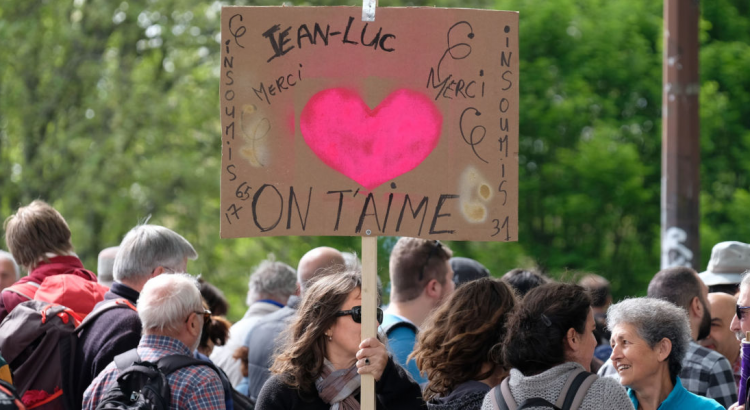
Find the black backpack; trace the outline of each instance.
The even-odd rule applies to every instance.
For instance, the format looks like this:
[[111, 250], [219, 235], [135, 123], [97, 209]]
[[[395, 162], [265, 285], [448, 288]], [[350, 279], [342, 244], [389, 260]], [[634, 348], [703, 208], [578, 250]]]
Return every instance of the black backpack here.
[[500, 410], [520, 410], [535, 407], [542, 407], [551, 408], [555, 410], [577, 410], [580, 406], [588, 390], [591, 386], [599, 377], [595, 374], [587, 372], [581, 369], [572, 372], [568, 378], [557, 400], [554, 404], [542, 398], [537, 397], [527, 399], [518, 405], [512, 395], [509, 386], [509, 377], [504, 379], [501, 385], [493, 388], [490, 396], [494, 407]]
[[251, 410], [255, 407], [249, 403], [249, 399], [232, 388], [225, 374], [212, 363], [183, 355], [172, 355], [164, 357], [153, 363], [141, 360], [135, 348], [125, 353], [116, 356], [114, 360], [119, 372], [116, 382], [103, 397], [96, 407], [97, 410], [132, 409], [169, 410], [171, 401], [171, 390], [166, 376], [182, 368], [190, 366], [207, 366], [214, 370], [219, 376], [224, 386], [229, 388], [233, 400], [234, 408], [240, 410]]

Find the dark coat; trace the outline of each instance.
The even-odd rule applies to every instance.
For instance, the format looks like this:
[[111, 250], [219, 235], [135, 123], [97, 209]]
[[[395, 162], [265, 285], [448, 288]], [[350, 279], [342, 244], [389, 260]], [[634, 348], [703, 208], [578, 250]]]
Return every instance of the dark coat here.
[[[376, 384], [376, 410], [413, 410], [426, 408], [422, 396], [420, 387], [401, 366], [389, 359], [380, 380]], [[330, 404], [326, 404], [318, 395], [303, 397], [300, 392], [284, 383], [279, 375], [275, 375], [266, 382], [261, 391], [256, 404], [256, 410], [290, 410], [294, 409], [317, 410], [330, 410]]]
[[[74, 381], [74, 397], [75, 403], [82, 403], [84, 393], [86, 389], [93, 380], [107, 365], [113, 361], [115, 356], [128, 351], [137, 347], [141, 338], [142, 326], [137, 312], [130, 309], [113, 309], [103, 313], [81, 332], [76, 348], [76, 364], [74, 370], [74, 374], [79, 376]], [[140, 294], [128, 286], [115, 282], [105, 296], [105, 301], [122, 298], [126, 299], [135, 305]]]

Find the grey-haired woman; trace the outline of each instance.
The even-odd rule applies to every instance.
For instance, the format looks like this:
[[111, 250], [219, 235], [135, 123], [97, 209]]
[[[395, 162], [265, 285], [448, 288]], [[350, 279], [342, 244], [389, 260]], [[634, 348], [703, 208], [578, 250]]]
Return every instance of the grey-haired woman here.
[[694, 410], [719, 410], [724, 408], [715, 400], [699, 396], [687, 391], [683, 386], [678, 376], [682, 368], [682, 361], [688, 349], [690, 338], [690, 329], [686, 312], [673, 304], [662, 300], [647, 298], [631, 298], [611, 306], [608, 311], [608, 327], [612, 330], [611, 343], [613, 350], [610, 358], [620, 377], [620, 383], [628, 388], [628, 395], [636, 409], [655, 410], [689, 409]]

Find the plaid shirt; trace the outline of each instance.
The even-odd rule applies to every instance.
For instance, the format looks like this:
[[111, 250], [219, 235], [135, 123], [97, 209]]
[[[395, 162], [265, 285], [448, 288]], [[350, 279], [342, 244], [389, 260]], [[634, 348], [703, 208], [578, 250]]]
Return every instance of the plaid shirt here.
[[735, 383], [732, 366], [724, 356], [713, 350], [701, 346], [693, 341], [691, 341], [686, 355], [682, 362], [683, 368], [680, 374], [683, 386], [689, 391], [699, 395], [714, 399], [727, 409], [737, 401], [737, 387]]
[[[224, 391], [221, 380], [214, 370], [206, 366], [188, 366], [166, 376], [171, 390], [171, 398], [170, 409], [204, 409], [208, 410], [221, 409], [226, 409]], [[180, 354], [192, 357], [192, 351], [183, 343], [171, 337], [152, 335], [144, 335], [138, 344], [137, 352], [144, 361], [154, 362], [163, 357], [174, 354]], [[108, 365], [94, 380], [84, 393], [83, 410], [95, 409], [99, 402], [115, 383], [119, 372], [114, 362]]]
[[[733, 368], [725, 357], [717, 352], [701, 346], [693, 341], [691, 341], [685, 357], [682, 362], [682, 369], [679, 376], [685, 389], [695, 394], [714, 399], [727, 409], [737, 401], [737, 386], [735, 382]], [[597, 373], [604, 377], [612, 377], [620, 380], [610, 358]]]

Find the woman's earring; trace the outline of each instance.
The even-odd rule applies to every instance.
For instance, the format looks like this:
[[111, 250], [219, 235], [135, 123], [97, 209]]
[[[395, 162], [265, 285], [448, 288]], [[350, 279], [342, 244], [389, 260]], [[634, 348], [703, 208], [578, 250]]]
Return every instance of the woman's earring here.
[[329, 341], [332, 341], [332, 335], [328, 335], [328, 337]]

